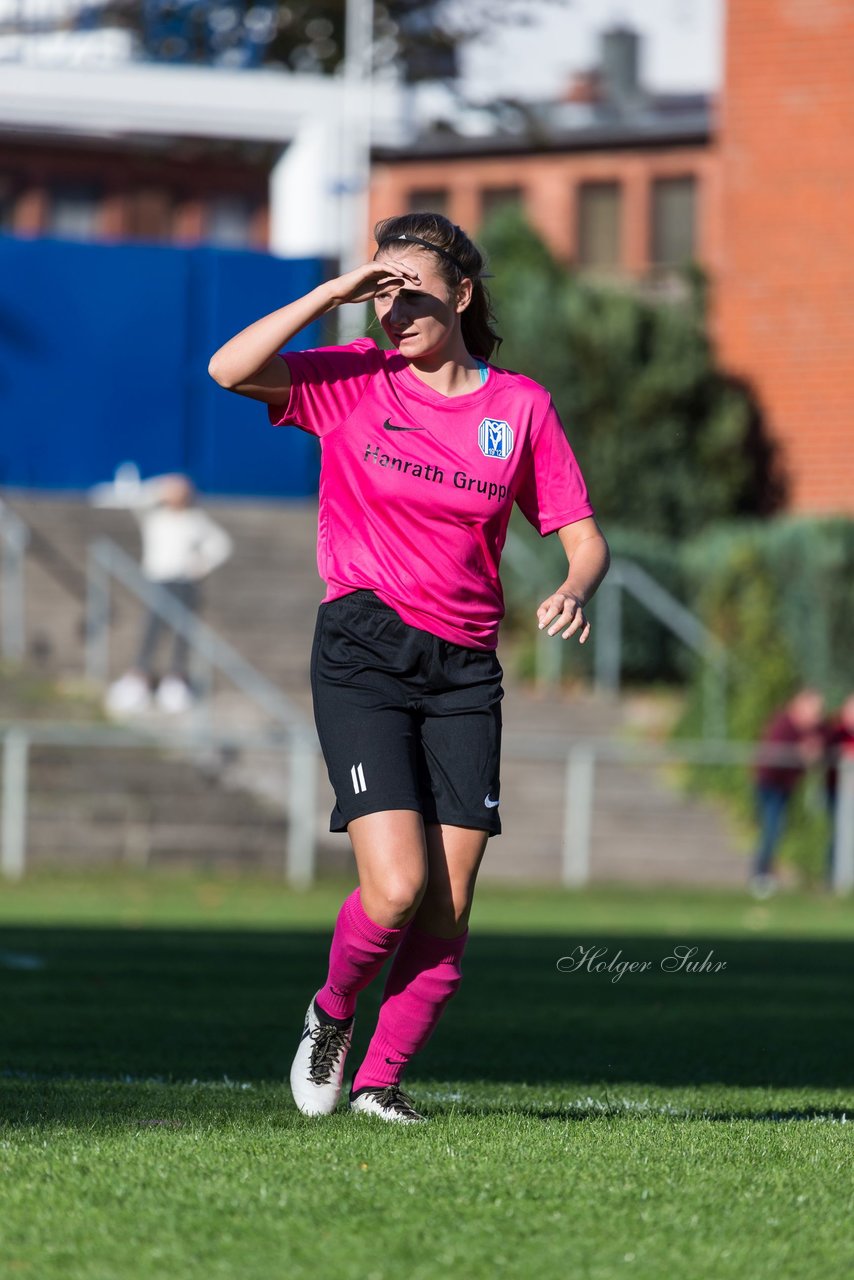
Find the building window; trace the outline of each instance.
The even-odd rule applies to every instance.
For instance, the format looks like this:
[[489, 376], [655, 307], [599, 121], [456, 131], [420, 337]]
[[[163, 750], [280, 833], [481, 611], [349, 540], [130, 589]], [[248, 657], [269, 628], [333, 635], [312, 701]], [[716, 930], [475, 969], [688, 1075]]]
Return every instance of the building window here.
[[254, 211], [254, 206], [251, 200], [239, 195], [222, 195], [211, 198], [207, 203], [205, 241], [213, 245], [229, 248], [248, 248], [252, 242], [252, 222]]
[[54, 186], [49, 195], [46, 216], [46, 234], [60, 238], [87, 240], [97, 238], [101, 198], [100, 190], [95, 185], [81, 184], [68, 184]]
[[578, 191], [578, 237], [577, 262], [583, 268], [610, 269], [620, 266], [620, 229], [622, 196], [621, 185], [617, 182], [589, 182], [580, 184]]
[[481, 221], [486, 222], [495, 214], [507, 209], [513, 209], [520, 210], [523, 203], [523, 193], [521, 188], [517, 186], [503, 186], [484, 189], [481, 194]]
[[447, 189], [440, 188], [430, 189], [414, 189], [409, 193], [408, 206], [410, 212], [431, 212], [446, 215], [449, 201]]
[[579, 188], [579, 240], [577, 244], [577, 262], [584, 268], [603, 270], [612, 270], [620, 265], [620, 226], [622, 206], [622, 188], [618, 182], [582, 182]]
[[695, 249], [696, 195], [696, 179], [692, 176], [655, 179], [652, 185], [651, 235], [650, 258], [653, 266], [680, 266], [694, 259]]

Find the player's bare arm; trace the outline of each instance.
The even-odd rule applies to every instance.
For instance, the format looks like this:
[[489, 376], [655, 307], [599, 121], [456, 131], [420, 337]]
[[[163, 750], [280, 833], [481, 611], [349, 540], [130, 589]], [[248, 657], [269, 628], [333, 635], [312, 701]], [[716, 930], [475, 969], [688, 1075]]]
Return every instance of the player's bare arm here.
[[567, 556], [569, 571], [565, 582], [540, 605], [537, 612], [539, 630], [548, 628], [548, 634], [553, 636], [560, 632], [563, 640], [577, 634], [580, 643], [585, 643], [590, 633], [590, 625], [583, 610], [606, 575], [610, 562], [610, 555], [607, 543], [594, 517], [590, 516], [561, 528], [558, 534]]
[[302, 297], [263, 317], [238, 333], [215, 352], [208, 365], [209, 375], [224, 389], [270, 404], [287, 403], [290, 389], [290, 375], [286, 361], [278, 359], [278, 351], [305, 327], [343, 304], [367, 301], [383, 289], [419, 283], [418, 277], [401, 264], [391, 264], [386, 261], [374, 261], [322, 284]]

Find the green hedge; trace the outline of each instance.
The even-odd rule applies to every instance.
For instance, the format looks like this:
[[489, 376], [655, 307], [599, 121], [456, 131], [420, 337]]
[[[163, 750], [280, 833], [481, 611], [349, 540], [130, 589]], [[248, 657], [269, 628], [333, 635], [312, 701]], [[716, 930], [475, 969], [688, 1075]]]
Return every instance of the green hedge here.
[[679, 298], [653, 298], [638, 288], [598, 283], [558, 262], [516, 209], [504, 209], [488, 221], [481, 234], [494, 274], [489, 283], [504, 343], [495, 357], [501, 365], [524, 372], [549, 389], [583, 470], [598, 516], [611, 528], [617, 525], [676, 540], [699, 535], [711, 522], [749, 515], [766, 515], [779, 507], [785, 492], [776, 451], [764, 428], [760, 407], [749, 387], [718, 367], [707, 324], [707, 281], [698, 266], [681, 272]]
[[[770, 716], [802, 685], [818, 687], [833, 708], [854, 686], [854, 521], [785, 518], [765, 523], [724, 527], [685, 547], [683, 563], [688, 581], [693, 584], [695, 606], [703, 620], [727, 645], [730, 669], [727, 710], [728, 732], [734, 739], [757, 740]], [[797, 867], [807, 881], [818, 881], [823, 873], [830, 833], [821, 772], [813, 772], [795, 796], [780, 851], [781, 860]], [[699, 770], [687, 771], [687, 784], [697, 791], [719, 793], [744, 820], [753, 819], [753, 781], [751, 772], [741, 769]], [[686, 709], [676, 733], [693, 739], [701, 733], [701, 686], [696, 676], [689, 684]]]
[[735, 737], [754, 737], [770, 713], [795, 688], [806, 683], [821, 689], [830, 702], [838, 702], [854, 685], [854, 521], [843, 518], [813, 519], [788, 517], [760, 523], [732, 523], [686, 545], [682, 558], [687, 581], [693, 585], [691, 602], [704, 621], [726, 645], [735, 669], [729, 728]]
[[[707, 531], [703, 536], [683, 543], [618, 528], [605, 527], [613, 555], [637, 562], [697, 615], [727, 648], [727, 733], [734, 740], [755, 741], [772, 714], [803, 684], [820, 688], [831, 708], [854, 689], [854, 521], [842, 518], [814, 519], [787, 517], [761, 522], [734, 521]], [[702, 667], [694, 656], [637, 605], [624, 597], [624, 679], [628, 682], [680, 682], [686, 686], [685, 710], [675, 731], [677, 738], [702, 738]], [[517, 649], [517, 672], [523, 676], [533, 673], [535, 638], [532, 609], [564, 579], [566, 562], [557, 537], [541, 540], [520, 516], [510, 526], [525, 550], [518, 567], [508, 555], [502, 572], [508, 603], [508, 623], [521, 639]], [[798, 867], [807, 881], [818, 880], [823, 871], [830, 832], [820, 773], [810, 777], [795, 798], [780, 855]], [[684, 770], [685, 785], [694, 792], [719, 794], [747, 828], [753, 820], [753, 773], [743, 768], [698, 768]], [[562, 647], [565, 677], [591, 675], [593, 644]], [[591, 611], [595, 628], [595, 599]]]
[[[733, 521], [713, 528], [691, 541], [680, 542], [618, 527], [604, 528], [613, 556], [635, 561], [699, 617], [725, 644], [732, 664], [728, 726], [731, 737], [753, 739], [771, 712], [800, 684], [820, 687], [830, 702], [838, 702], [854, 685], [854, 521], [842, 518], [814, 519], [788, 517], [759, 522]], [[510, 547], [504, 557], [502, 572], [508, 608], [508, 626], [521, 636], [531, 628], [532, 609], [563, 580], [567, 566], [558, 538], [541, 539], [517, 512], [510, 529], [524, 550], [518, 564]], [[691, 653], [640, 606], [624, 600], [624, 677], [630, 682], [688, 681], [689, 691], [699, 693], [701, 671]], [[573, 671], [588, 672], [593, 658], [590, 646], [573, 658]], [[596, 600], [590, 610], [595, 622]]]

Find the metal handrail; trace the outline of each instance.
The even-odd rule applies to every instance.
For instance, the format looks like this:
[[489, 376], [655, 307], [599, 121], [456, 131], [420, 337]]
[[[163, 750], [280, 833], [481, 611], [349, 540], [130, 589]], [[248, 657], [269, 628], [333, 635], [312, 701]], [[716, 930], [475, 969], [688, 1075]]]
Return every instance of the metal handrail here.
[[[0, 821], [0, 875], [11, 880], [21, 879], [26, 867], [27, 800], [30, 747], [35, 746], [62, 746], [79, 748], [198, 749], [199, 739], [193, 732], [158, 735], [140, 727], [100, 725], [45, 721], [0, 721], [2, 817]], [[312, 745], [306, 754], [303, 744], [280, 728], [265, 732], [211, 731], [205, 744], [224, 750], [270, 750], [291, 754], [290, 787], [287, 797], [288, 839], [284, 863], [286, 879], [295, 888], [306, 888], [314, 879], [314, 784], [316, 747]]]
[[[603, 609], [619, 610], [618, 592], [623, 589], [698, 655], [705, 664], [702, 691], [703, 731], [708, 738], [726, 736], [726, 687], [728, 660], [726, 647], [700, 620], [645, 570], [632, 561], [619, 557], [612, 562], [608, 577], [601, 588]], [[619, 621], [616, 628], [609, 626], [606, 618], [600, 617], [595, 642], [596, 684], [610, 693], [619, 689], [621, 632]]]
[[[627, 592], [704, 661], [708, 675], [703, 687], [703, 727], [707, 738], [726, 738], [726, 684], [729, 659], [725, 645], [693, 613], [636, 562], [620, 557], [612, 559], [608, 574], [598, 590], [596, 600], [596, 625], [593, 632], [594, 654], [594, 683], [599, 690], [611, 694], [619, 692], [622, 663], [622, 590]], [[504, 548], [512, 566], [532, 584], [542, 576], [542, 563], [518, 534], [509, 529]], [[563, 651], [549, 642], [547, 631], [538, 634], [537, 671], [547, 682], [557, 680]]]
[[711, 661], [725, 662], [725, 649], [721, 641], [689, 610], [674, 596], [637, 563], [623, 558], [619, 558], [612, 562], [609, 574], [612, 581], [619, 584], [629, 591], [664, 623], [688, 646]]
[[[292, 701], [266, 677], [256, 670], [242, 655], [161, 586], [146, 579], [136, 563], [123, 549], [104, 537], [90, 544], [87, 566], [86, 632], [86, 677], [103, 684], [109, 679], [110, 582], [113, 577], [186, 641], [192, 653], [200, 659], [207, 674], [205, 685], [209, 689], [213, 671], [218, 671], [279, 726], [288, 739], [291, 750], [289, 864], [294, 882], [308, 883], [313, 879], [316, 847], [315, 816], [317, 742], [315, 729]], [[217, 738], [208, 717], [198, 725], [195, 737], [211, 742]]]
[[314, 733], [307, 719], [292, 700], [201, 619], [162, 587], [146, 578], [133, 558], [109, 538], [100, 538], [90, 545], [87, 570], [86, 633], [86, 673], [88, 678], [104, 684], [109, 677], [109, 578], [113, 577], [180, 635], [208, 667], [217, 670], [258, 707], [289, 730]]
[[[761, 764], [803, 766], [797, 748], [782, 744], [693, 741], [654, 743], [585, 738], [571, 739], [510, 733], [504, 739], [506, 758], [550, 760], [564, 765], [564, 809], [561, 879], [568, 886], [584, 886], [590, 878], [595, 772], [598, 762], [657, 767], [668, 764], [690, 764], [750, 766]], [[175, 736], [171, 741], [153, 738], [140, 728], [47, 722], [1, 722], [3, 814], [0, 829], [0, 874], [17, 879], [24, 873], [26, 852], [26, 803], [28, 753], [31, 745], [45, 745], [133, 747], [198, 746], [196, 738]], [[835, 754], [822, 762], [838, 764], [838, 782], [834, 828], [834, 888], [839, 894], [854, 890], [854, 760]], [[216, 746], [282, 750], [287, 740], [273, 732], [214, 734], [211, 740]], [[290, 883], [301, 888], [312, 881], [314, 867], [299, 860], [299, 850], [290, 841], [285, 872]]]
[[26, 647], [25, 616], [25, 552], [30, 539], [30, 528], [6, 503], [0, 500], [0, 604], [3, 613], [0, 622], [0, 652], [4, 658], [17, 661], [25, 657]]
[[[562, 846], [562, 882], [569, 886], [583, 886], [590, 878], [595, 770], [598, 762], [658, 767], [669, 764], [752, 767], [759, 765], [804, 768], [806, 764], [795, 746], [781, 744], [719, 740], [684, 740], [665, 743], [635, 742], [598, 738], [567, 739], [553, 736], [514, 734], [506, 733], [502, 745], [506, 756], [564, 763], [564, 820]], [[838, 781], [834, 822], [833, 889], [838, 893], [850, 893], [854, 887], [854, 759], [832, 751], [817, 764], [838, 766]]]
[[[176, 728], [165, 733], [148, 726], [51, 720], [14, 720], [0, 719], [0, 740], [15, 732], [24, 732], [32, 744], [40, 746], [131, 747], [197, 751], [200, 745], [198, 735], [191, 730]], [[288, 735], [275, 727], [267, 730], [214, 730], [213, 745], [226, 749], [280, 749], [289, 745]]]
[[[610, 762], [631, 764], [635, 763], [660, 765], [668, 763], [749, 766], [755, 765], [809, 767], [796, 747], [784, 744], [724, 739], [678, 739], [666, 742], [637, 741], [600, 737], [569, 738], [557, 735], [517, 733], [511, 731], [502, 733], [502, 743], [511, 755], [526, 759], [555, 760], [564, 758], [569, 750], [579, 749], [592, 750], [601, 758]], [[839, 758], [837, 753], [828, 753], [819, 763], [829, 763]]]

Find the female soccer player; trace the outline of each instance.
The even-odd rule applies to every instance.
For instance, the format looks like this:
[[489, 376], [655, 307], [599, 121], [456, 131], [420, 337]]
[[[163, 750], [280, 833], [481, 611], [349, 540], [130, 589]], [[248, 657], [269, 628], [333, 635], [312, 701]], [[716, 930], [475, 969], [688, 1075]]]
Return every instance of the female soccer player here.
[[[349, 1109], [408, 1124], [424, 1120], [399, 1084], [411, 1059], [424, 1047], [459, 984], [476, 876], [489, 836], [498, 834], [501, 671], [495, 652], [503, 602], [497, 567], [514, 501], [542, 536], [557, 531], [569, 560], [567, 578], [536, 612], [540, 629], [585, 641], [590, 629], [583, 610], [607, 570], [608, 552], [569, 443], [546, 390], [527, 378], [487, 363], [497, 342], [479, 251], [462, 230], [440, 215], [418, 213], [378, 223], [376, 258], [248, 326], [214, 354], [208, 370], [222, 387], [267, 403], [273, 425], [294, 425], [321, 438], [318, 567], [328, 590], [319, 611], [310, 666], [317, 730], [336, 798], [330, 830], [349, 832], [360, 883], [340, 908], [332, 938], [327, 981], [311, 1000], [290, 1077], [295, 1103], [307, 1115], [330, 1114], [339, 1100], [358, 996], [394, 953], [376, 1029], [352, 1083]], [[279, 356], [280, 349], [306, 325], [342, 305], [371, 299], [393, 350], [383, 351], [371, 340]]]

